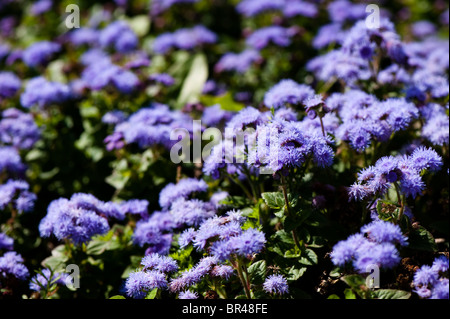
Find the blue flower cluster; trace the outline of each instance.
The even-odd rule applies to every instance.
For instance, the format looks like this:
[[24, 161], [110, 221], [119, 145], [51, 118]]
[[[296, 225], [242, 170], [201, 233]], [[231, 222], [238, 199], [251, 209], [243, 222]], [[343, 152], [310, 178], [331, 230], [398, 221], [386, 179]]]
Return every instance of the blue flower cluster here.
[[413, 283], [415, 288], [414, 291], [420, 298], [427, 299], [449, 299], [449, 280], [448, 276], [449, 266], [449, 258], [442, 255], [434, 260], [432, 266], [424, 265], [419, 269], [415, 272], [414, 277]]
[[407, 238], [402, 232], [399, 226], [392, 223], [379, 220], [366, 225], [361, 228], [360, 232], [352, 235], [345, 240], [338, 242], [333, 248], [331, 255], [332, 262], [338, 266], [342, 266], [351, 265], [354, 269], [360, 273], [364, 273], [369, 272], [367, 267], [375, 266], [387, 269], [392, 268], [399, 264], [401, 258], [397, 247], [402, 247], [407, 245]]

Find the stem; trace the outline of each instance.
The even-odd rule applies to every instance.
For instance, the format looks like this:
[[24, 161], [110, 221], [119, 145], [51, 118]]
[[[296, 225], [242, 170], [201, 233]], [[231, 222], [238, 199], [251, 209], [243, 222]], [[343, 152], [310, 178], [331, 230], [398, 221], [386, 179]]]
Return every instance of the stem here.
[[[286, 207], [286, 212], [287, 216], [291, 215], [290, 204], [288, 199], [288, 195], [287, 191], [286, 182], [282, 174], [281, 176], [282, 186], [281, 184], [283, 194], [284, 196]], [[291, 231], [293, 239], [296, 245], [300, 250], [301, 248], [301, 246], [296, 233], [294, 229]]]
[[242, 264], [240, 260], [238, 260], [237, 263], [236, 267], [235, 267], [238, 273], [238, 275], [242, 285], [243, 285], [244, 289], [247, 299], [251, 299], [250, 289], [248, 283], [248, 281], [244, 278], [243, 269], [245, 269], [246, 274], [247, 272], [246, 267]]
[[227, 174], [227, 176], [230, 180], [236, 184], [241, 187], [241, 188], [247, 196], [250, 199], [254, 202], [256, 202], [256, 200], [243, 184], [240, 182], [238, 178], [233, 178], [231, 175]]
[[406, 202], [406, 197], [403, 193], [403, 195], [400, 195], [400, 188], [397, 182], [395, 182], [394, 185], [397, 193], [398, 201], [401, 207], [399, 213], [396, 224], [400, 223], [401, 220], [404, 213], [405, 206]]
[[319, 116], [321, 127], [322, 133], [325, 138], [326, 136], [324, 126], [322, 116]]

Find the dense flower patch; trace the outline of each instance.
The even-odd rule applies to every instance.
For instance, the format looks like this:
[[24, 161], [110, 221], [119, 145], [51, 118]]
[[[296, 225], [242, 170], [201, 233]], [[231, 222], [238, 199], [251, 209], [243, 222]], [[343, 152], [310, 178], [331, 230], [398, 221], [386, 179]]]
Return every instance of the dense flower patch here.
[[137, 299], [449, 299], [449, 72], [449, 8], [444, 1], [406, 2], [402, 5], [380, 0], [375, 7], [367, 2], [304, 0], [152, 0], [78, 1], [38, 0], [2, 0], [0, 8], [0, 299], [59, 299], [92, 298]]

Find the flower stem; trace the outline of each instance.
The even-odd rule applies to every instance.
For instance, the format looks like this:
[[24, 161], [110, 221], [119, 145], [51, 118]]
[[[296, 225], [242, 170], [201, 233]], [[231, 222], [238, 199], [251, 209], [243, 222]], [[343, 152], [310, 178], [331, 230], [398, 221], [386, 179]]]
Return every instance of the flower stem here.
[[[285, 179], [281, 174], [281, 186], [285, 201], [286, 209], [286, 215], [289, 216], [291, 215], [290, 204], [288, 198], [287, 188]], [[300, 250], [301, 248], [301, 246], [297, 235], [295, 231], [295, 229], [294, 228], [291, 232], [293, 239], [296, 245]]]

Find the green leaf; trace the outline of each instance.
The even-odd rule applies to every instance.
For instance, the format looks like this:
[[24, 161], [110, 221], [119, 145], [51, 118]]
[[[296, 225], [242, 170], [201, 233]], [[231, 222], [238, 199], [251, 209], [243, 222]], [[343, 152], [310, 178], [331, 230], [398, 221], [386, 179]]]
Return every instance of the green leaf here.
[[426, 251], [435, 252], [438, 250], [437, 245], [434, 238], [432, 234], [422, 226], [419, 226], [418, 228], [411, 231], [408, 237], [409, 247], [410, 249]]
[[311, 249], [305, 249], [302, 253], [301, 257], [299, 261], [301, 264], [308, 265], [314, 265], [318, 263], [318, 258], [316, 253]]
[[338, 295], [334, 294], [330, 295], [327, 299], [340, 299], [340, 297]]
[[296, 244], [295, 243], [292, 237], [292, 234], [287, 232], [286, 231], [282, 229], [282, 230], [277, 231], [275, 235], [276, 235], [277, 239], [278, 238], [284, 243], [294, 245], [292, 244]]
[[261, 194], [262, 197], [268, 206], [274, 209], [280, 209], [284, 207], [285, 206], [285, 202], [283, 194], [280, 192], [266, 192]]
[[360, 275], [348, 275], [341, 278], [341, 280], [345, 282], [349, 287], [353, 288], [360, 289], [360, 286], [365, 286], [365, 278], [364, 278]]
[[190, 70], [183, 83], [180, 94], [178, 98], [177, 103], [178, 108], [182, 108], [186, 103], [194, 103], [199, 102], [199, 99], [205, 84], [208, 78], [208, 65], [207, 60], [204, 54], [198, 53], [194, 58]]
[[347, 287], [344, 291], [345, 299], [356, 299], [356, 295], [353, 291], [352, 289], [348, 288]]
[[248, 271], [251, 282], [256, 285], [261, 284], [264, 282], [265, 277], [267, 268], [266, 266], [266, 262], [265, 260], [261, 260], [254, 263], [248, 267]]
[[237, 112], [243, 109], [245, 106], [244, 104], [236, 102], [233, 98], [230, 92], [226, 92], [225, 94], [218, 96], [213, 96], [205, 95], [201, 96], [200, 100], [203, 104], [207, 106], [211, 106], [219, 104], [223, 110], [234, 112]]
[[291, 281], [295, 281], [302, 277], [305, 272], [306, 272], [307, 268], [308, 267], [299, 267], [294, 266], [290, 268], [286, 277], [287, 280]]
[[99, 255], [103, 253], [104, 251], [108, 250], [111, 244], [111, 241], [93, 240], [92, 240], [88, 243], [86, 253], [89, 255]]
[[123, 296], [119, 295], [116, 295], [109, 298], [110, 299], [127, 299]]
[[155, 299], [156, 296], [158, 291], [158, 288], [156, 288], [154, 289], [148, 293], [146, 297], [144, 298], [147, 299]]
[[372, 293], [374, 299], [408, 299], [411, 297], [411, 293], [406, 291], [401, 290], [389, 289], [381, 289], [377, 290], [374, 290]]

